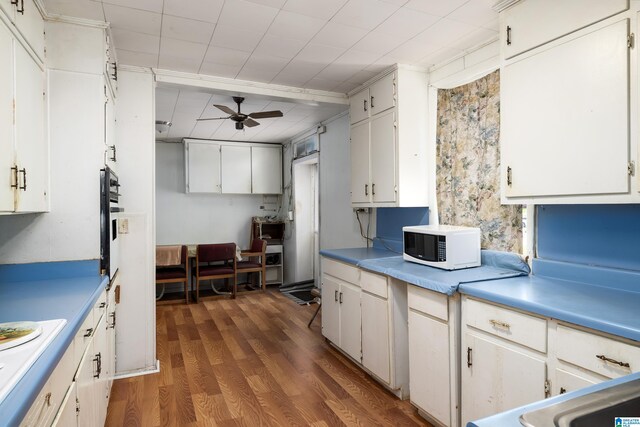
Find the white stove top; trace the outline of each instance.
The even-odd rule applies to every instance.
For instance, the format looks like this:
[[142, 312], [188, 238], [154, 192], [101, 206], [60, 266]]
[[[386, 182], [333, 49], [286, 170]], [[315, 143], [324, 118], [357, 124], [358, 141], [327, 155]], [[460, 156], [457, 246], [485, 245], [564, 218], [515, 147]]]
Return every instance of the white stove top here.
[[20, 380], [67, 323], [66, 319], [56, 319], [52, 320], [38, 322], [42, 328], [42, 332], [37, 338], [17, 346], [0, 351], [0, 404]]

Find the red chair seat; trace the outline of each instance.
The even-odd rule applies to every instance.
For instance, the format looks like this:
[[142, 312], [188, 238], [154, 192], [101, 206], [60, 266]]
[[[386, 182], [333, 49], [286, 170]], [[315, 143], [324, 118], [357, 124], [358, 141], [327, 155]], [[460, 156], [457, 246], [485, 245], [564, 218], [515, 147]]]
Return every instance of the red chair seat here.
[[166, 268], [158, 268], [156, 271], [156, 280], [179, 279], [186, 280], [186, 269], [179, 267], [170, 267]]
[[233, 267], [225, 266], [218, 266], [215, 265], [211, 266], [199, 266], [199, 274], [202, 278], [204, 276], [217, 275], [233, 275], [234, 271]]
[[237, 263], [237, 270], [248, 269], [260, 269], [262, 268], [262, 264], [260, 263], [248, 261], [240, 261], [238, 262]]

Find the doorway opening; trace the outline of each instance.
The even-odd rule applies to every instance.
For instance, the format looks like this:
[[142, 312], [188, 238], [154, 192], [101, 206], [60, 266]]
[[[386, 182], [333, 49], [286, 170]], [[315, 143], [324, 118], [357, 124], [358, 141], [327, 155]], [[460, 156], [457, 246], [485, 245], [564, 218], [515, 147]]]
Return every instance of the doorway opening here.
[[317, 283], [319, 275], [319, 196], [318, 155], [314, 154], [294, 161], [293, 166], [294, 197], [295, 251], [294, 283], [306, 282]]

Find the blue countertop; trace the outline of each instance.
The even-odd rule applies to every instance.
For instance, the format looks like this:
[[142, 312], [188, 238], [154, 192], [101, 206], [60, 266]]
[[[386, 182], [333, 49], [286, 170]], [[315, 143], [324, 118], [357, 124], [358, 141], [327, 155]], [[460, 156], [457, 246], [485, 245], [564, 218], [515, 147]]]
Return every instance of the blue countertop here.
[[[608, 286], [578, 281], [567, 280], [560, 271], [556, 277], [535, 275], [491, 281], [460, 284], [458, 291], [464, 294], [552, 318], [630, 339], [640, 341], [640, 317], [637, 312], [640, 305], [640, 292], [630, 290], [626, 283], [633, 281], [620, 277]], [[602, 271], [593, 267], [583, 267], [587, 270], [592, 269], [593, 282], [598, 282], [597, 277]], [[635, 283], [640, 283], [640, 274], [626, 271], [626, 276], [636, 276]], [[545, 265], [540, 271], [546, 273], [549, 267], [547, 263], [539, 262]], [[537, 266], [534, 262], [534, 273]], [[554, 268], [562, 268], [556, 264]]]
[[357, 248], [335, 249], [326, 249], [320, 251], [320, 255], [347, 263], [352, 264], [357, 266], [361, 261], [375, 259], [385, 258], [398, 256], [398, 253], [393, 252], [386, 249], [375, 248], [371, 247], [372, 248]]
[[[638, 379], [640, 378], [640, 373], [635, 373], [624, 377], [594, 385], [578, 390], [533, 403], [479, 420], [467, 423], [466, 427], [522, 427], [519, 418], [522, 414], [547, 407], [554, 404], [564, 402], [584, 395]], [[613, 419], [611, 424], [613, 426]]]
[[108, 284], [108, 277], [98, 275], [99, 267], [98, 261], [78, 261], [72, 262], [44, 263], [0, 266], [0, 322], [27, 320], [36, 321], [54, 319], [67, 319], [67, 324], [26, 373], [0, 405], [0, 423], [4, 425], [17, 425], [21, 421], [67, 349], [81, 325], [101, 293]]

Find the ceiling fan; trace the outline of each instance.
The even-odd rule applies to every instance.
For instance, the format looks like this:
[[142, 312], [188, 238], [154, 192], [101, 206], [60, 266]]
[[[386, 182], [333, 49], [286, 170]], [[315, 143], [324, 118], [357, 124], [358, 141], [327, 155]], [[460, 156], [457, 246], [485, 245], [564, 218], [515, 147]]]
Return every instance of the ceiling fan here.
[[227, 106], [214, 104], [215, 107], [228, 114], [230, 116], [215, 118], [200, 118], [196, 121], [218, 120], [229, 119], [234, 120], [236, 129], [241, 130], [246, 126], [251, 127], [258, 126], [260, 123], [252, 119], [283, 117], [283, 113], [279, 110], [255, 112], [248, 114], [241, 113], [241, 104], [245, 98], [241, 97], [234, 97], [232, 98], [237, 105], [237, 113]]

